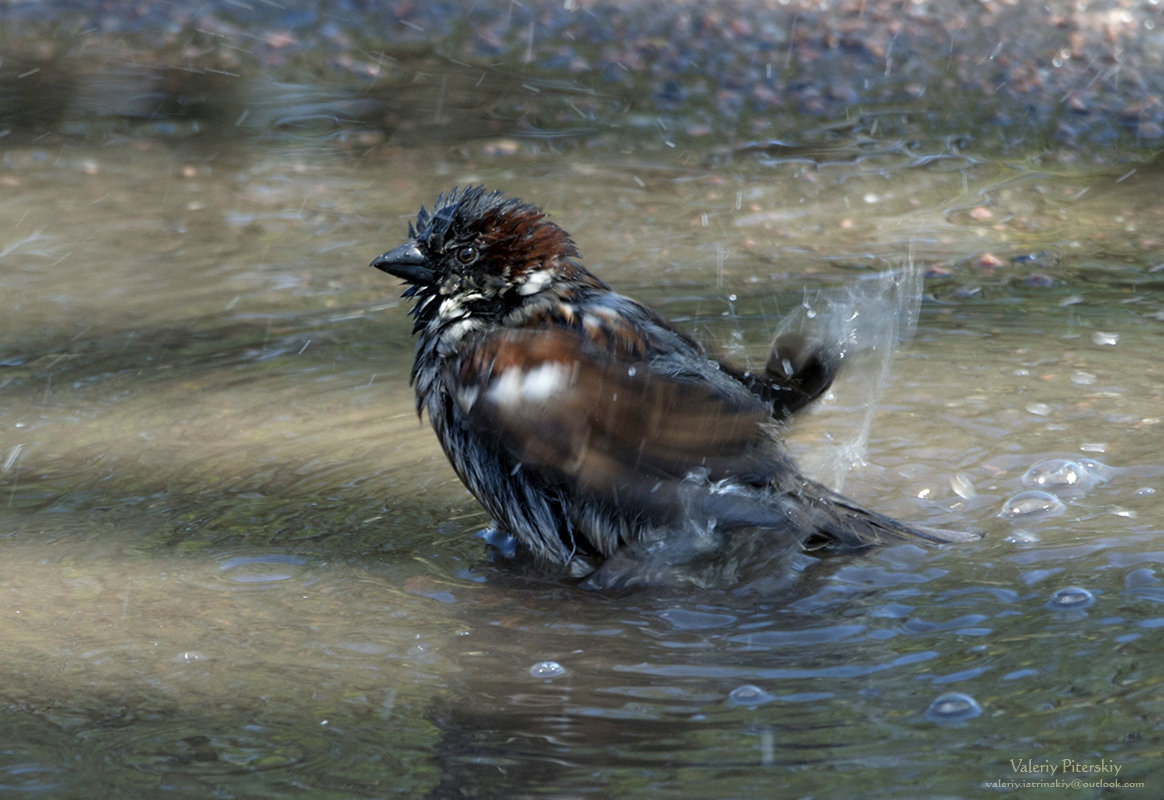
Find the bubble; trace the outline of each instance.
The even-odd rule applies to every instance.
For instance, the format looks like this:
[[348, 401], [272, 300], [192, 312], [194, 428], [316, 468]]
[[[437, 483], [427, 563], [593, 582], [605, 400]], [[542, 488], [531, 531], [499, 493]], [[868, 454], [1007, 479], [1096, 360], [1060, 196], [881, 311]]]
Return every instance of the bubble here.
[[1026, 530], [1017, 530], [1012, 533], [1003, 540], [1012, 544], [1031, 544], [1038, 543], [1041, 539], [1035, 534]]
[[972, 719], [982, 714], [982, 709], [975, 699], [963, 693], [952, 692], [940, 695], [930, 704], [925, 713], [926, 718], [936, 722], [954, 722]]
[[977, 493], [970, 476], [964, 472], [959, 472], [950, 478], [951, 489], [957, 495], [963, 499], [971, 499], [976, 497]]
[[1077, 610], [1089, 607], [1095, 602], [1095, 596], [1087, 589], [1075, 586], [1070, 586], [1058, 590], [1052, 594], [1046, 605], [1049, 609], [1058, 610]]
[[530, 667], [529, 674], [533, 677], [541, 679], [550, 679], [562, 676], [567, 672], [562, 665], [555, 661], [541, 661]]
[[1037, 490], [1031, 490], [1018, 493], [1007, 500], [1004, 504], [999, 516], [1013, 519], [1040, 516], [1052, 516], [1063, 512], [1065, 508], [1064, 503], [1050, 493]]
[[727, 699], [729, 705], [750, 707], [762, 705], [774, 701], [775, 697], [757, 686], [749, 684], [745, 684], [737, 687], [730, 692]]
[[1075, 461], [1064, 459], [1050, 459], [1038, 463], [1029, 468], [1022, 477], [1022, 484], [1029, 488], [1039, 488], [1072, 487], [1091, 482], [1089, 473], [1081, 464]]
[[1118, 345], [1120, 339], [1119, 334], [1110, 332], [1094, 331], [1091, 337], [1093, 343], [1100, 346], [1113, 346]]

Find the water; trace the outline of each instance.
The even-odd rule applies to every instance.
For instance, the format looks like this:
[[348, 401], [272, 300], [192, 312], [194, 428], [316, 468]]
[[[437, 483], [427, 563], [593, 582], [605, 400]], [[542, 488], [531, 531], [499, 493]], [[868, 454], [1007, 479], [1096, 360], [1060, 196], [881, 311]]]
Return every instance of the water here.
[[[0, 512], [4, 733], [0, 738], [0, 790], [16, 795], [89, 796], [96, 785], [124, 796], [773, 796], [977, 796], [1025, 776], [1015, 763], [1119, 764], [1119, 780], [1161, 784], [1160, 645], [1164, 614], [1164, 460], [1161, 456], [1161, 207], [1149, 167], [1098, 169], [960, 155], [934, 141], [913, 152], [858, 143], [831, 161], [684, 148], [626, 152], [473, 139], [351, 154], [322, 139], [288, 137], [196, 150], [143, 135], [17, 143], [6, 149], [0, 247]], [[802, 461], [872, 507], [911, 521], [983, 532], [982, 541], [932, 550], [903, 545], [849, 558], [799, 560], [796, 582], [765, 595], [657, 591], [605, 598], [487, 561], [478, 532], [488, 521], [450, 472], [406, 385], [412, 347], [397, 285], [366, 263], [403, 238], [406, 220], [439, 191], [477, 180], [541, 203], [576, 238], [594, 271], [739, 360], [763, 358], [774, 330], [808, 298], [850, 298], [884, 271], [913, 265], [926, 276], [912, 343], [886, 360], [892, 337], [870, 343], [825, 402], [796, 425], [790, 443]], [[903, 306], [894, 300], [883, 322], [899, 325]], [[1087, 782], [1114, 776], [1059, 772]]]

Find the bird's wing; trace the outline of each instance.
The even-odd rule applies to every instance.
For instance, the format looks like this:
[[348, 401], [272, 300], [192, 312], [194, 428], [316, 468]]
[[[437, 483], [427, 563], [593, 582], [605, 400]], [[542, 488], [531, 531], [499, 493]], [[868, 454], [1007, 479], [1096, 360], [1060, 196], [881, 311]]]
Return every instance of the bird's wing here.
[[524, 469], [550, 471], [576, 479], [581, 486], [600, 493], [618, 493], [644, 484], [682, 480], [694, 471], [714, 480], [728, 475], [739, 476], [770, 467], [773, 450], [765, 424], [771, 420], [770, 406], [746, 390], [733, 393], [697, 375], [677, 376], [660, 373], [645, 360], [621, 360], [596, 351], [581, 332], [567, 327], [508, 329], [487, 334], [473, 345], [471, 357], [459, 361], [453, 384], [461, 388], [456, 400], [475, 434], [491, 439]]

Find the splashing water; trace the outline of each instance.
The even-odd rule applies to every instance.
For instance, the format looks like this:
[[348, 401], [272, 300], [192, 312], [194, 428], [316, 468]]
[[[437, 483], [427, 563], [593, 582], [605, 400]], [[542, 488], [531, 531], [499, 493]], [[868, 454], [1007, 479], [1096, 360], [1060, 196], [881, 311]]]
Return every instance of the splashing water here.
[[[923, 284], [921, 273], [910, 254], [903, 268], [869, 275], [841, 289], [808, 293], [795, 313], [787, 315], [777, 331], [776, 338], [795, 333], [811, 344], [817, 343], [837, 350], [845, 367], [850, 368], [859, 360], [870, 374], [860, 380], [859, 396], [850, 406], [861, 415], [859, 424], [851, 434], [830, 439], [831, 446], [820, 448], [812, 466], [822, 480], [841, 491], [848, 472], [854, 467], [863, 465], [878, 401], [889, 381], [894, 355], [898, 346], [912, 339], [917, 325]], [[835, 387], [827, 396], [835, 399]]]

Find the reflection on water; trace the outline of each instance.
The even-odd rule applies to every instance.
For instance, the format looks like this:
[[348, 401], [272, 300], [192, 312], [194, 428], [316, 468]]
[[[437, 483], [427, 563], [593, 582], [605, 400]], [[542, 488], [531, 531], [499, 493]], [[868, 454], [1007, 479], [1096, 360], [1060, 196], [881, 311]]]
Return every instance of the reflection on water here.
[[[0, 362], [0, 631], [5, 718], [0, 779], [3, 790], [81, 797], [96, 781], [126, 795], [345, 796], [731, 796], [785, 794], [896, 796], [905, 784], [924, 794], [975, 795], [987, 781], [1015, 779], [1010, 759], [1119, 763], [1121, 780], [1146, 780], [1159, 757], [1159, 629], [1164, 623], [1164, 515], [1161, 511], [1161, 211], [1149, 166], [1102, 176], [966, 157], [940, 144], [918, 150], [855, 145], [835, 158], [763, 151], [589, 158], [467, 144], [455, 155], [438, 146], [352, 158], [278, 142], [213, 157], [126, 138], [100, 146], [28, 144], [5, 152], [0, 289], [5, 305]], [[575, 236], [594, 271], [740, 359], [761, 357], [776, 326], [818, 291], [836, 291], [910, 258], [927, 274], [914, 343], [881, 376], [879, 352], [848, 372], [826, 402], [792, 431], [793, 449], [818, 472], [844, 474], [855, 498], [903, 519], [983, 531], [983, 541], [930, 551], [905, 545], [854, 557], [797, 560], [798, 582], [768, 596], [655, 592], [605, 598], [489, 560], [477, 532], [488, 522], [447, 468], [406, 387], [412, 346], [395, 286], [364, 265], [403, 237], [404, 221], [443, 188], [481, 180], [543, 204]], [[859, 438], [861, 463], [837, 460]]]

